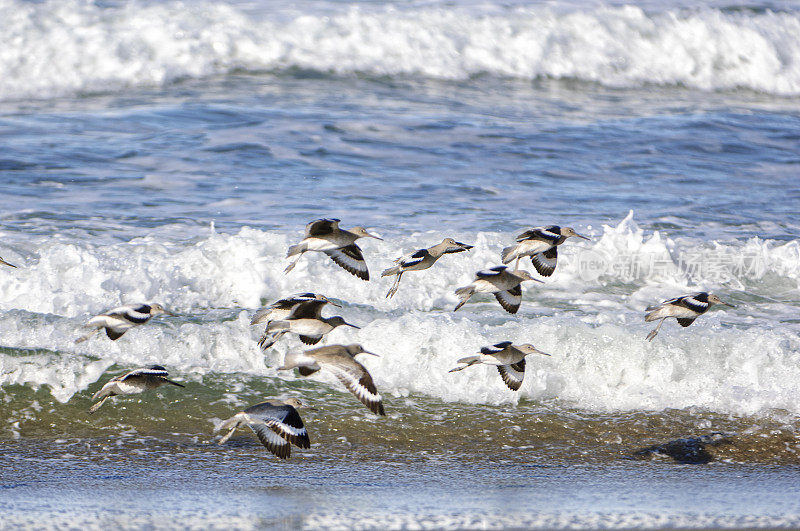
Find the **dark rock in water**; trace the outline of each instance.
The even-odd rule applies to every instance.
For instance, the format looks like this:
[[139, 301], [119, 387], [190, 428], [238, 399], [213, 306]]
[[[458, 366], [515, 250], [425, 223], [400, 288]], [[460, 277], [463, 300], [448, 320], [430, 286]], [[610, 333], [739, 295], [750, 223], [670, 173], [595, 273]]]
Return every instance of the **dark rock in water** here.
[[713, 454], [708, 451], [707, 446], [717, 446], [723, 444], [731, 443], [726, 434], [720, 433], [713, 433], [709, 435], [679, 439], [641, 449], [633, 453], [631, 457], [638, 458], [652, 458], [662, 456], [667, 456], [682, 464], [705, 464], [715, 460]]

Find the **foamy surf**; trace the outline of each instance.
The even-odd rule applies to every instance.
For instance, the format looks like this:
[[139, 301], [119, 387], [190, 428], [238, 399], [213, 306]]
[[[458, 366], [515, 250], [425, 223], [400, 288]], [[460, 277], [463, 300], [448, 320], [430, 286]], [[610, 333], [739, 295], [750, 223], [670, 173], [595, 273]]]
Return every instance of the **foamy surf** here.
[[221, 2], [191, 2], [191, 10], [179, 2], [102, 5], [79, 1], [33, 3], [20, 0], [0, 1], [0, 25], [4, 44], [0, 59], [0, 100], [54, 97], [123, 90], [133, 87], [159, 87], [181, 80], [223, 75], [238, 71], [273, 72], [297, 69], [340, 75], [419, 76], [456, 81], [483, 74], [522, 79], [576, 79], [612, 87], [681, 86], [708, 91], [744, 89], [789, 97], [800, 93], [800, 14], [793, 12], [726, 11], [719, 9], [665, 9], [648, 12], [637, 6], [603, 7], [577, 11], [539, 6], [496, 7], [434, 5], [426, 7], [319, 4], [301, 14], [281, 4], [246, 8]]
[[[479, 297], [454, 315], [454, 289], [468, 281], [475, 270], [496, 263], [499, 251], [514, 235], [503, 233], [458, 234], [459, 241], [476, 244], [471, 252], [448, 256], [428, 271], [407, 274], [395, 298], [385, 299], [388, 282], [363, 282], [348, 275], [323, 255], [305, 256], [292, 274], [283, 274], [284, 252], [293, 234], [244, 228], [231, 235], [210, 230], [189, 241], [151, 236], [99, 247], [82, 241], [31, 240], [24, 270], [0, 272], [2, 343], [0, 385], [45, 386], [57, 401], [66, 402], [92, 385], [113, 364], [127, 367], [159, 363], [195, 379], [241, 374], [273, 379], [282, 353], [302, 346], [295, 340], [283, 341], [264, 357], [255, 343], [262, 330], [249, 325], [250, 314], [264, 302], [312, 288], [347, 304], [334, 312], [363, 328], [333, 331], [327, 343], [360, 342], [383, 356], [365, 361], [381, 391], [397, 397], [421, 395], [448, 402], [498, 405], [526, 399], [594, 412], [653, 411], [694, 406], [721, 413], [756, 415], [778, 410], [800, 414], [800, 337], [795, 319], [796, 301], [779, 301], [799, 285], [798, 243], [757, 240], [705, 242], [642, 230], [630, 215], [618, 224], [588, 231], [594, 241], [564, 246], [556, 275], [524, 290], [524, 302], [517, 317], [502, 313], [491, 297]], [[741, 305], [738, 310], [712, 310], [688, 330], [669, 322], [652, 344], [643, 340], [650, 328], [642, 319], [645, 305], [701, 288], [722, 292]], [[113, 343], [101, 337], [75, 346], [80, 325], [92, 314], [130, 300], [157, 300], [180, 314], [174, 318], [157, 318]], [[448, 373], [459, 358], [500, 341], [530, 342], [554, 356], [531, 360], [520, 392], [509, 392], [493, 367], [472, 367], [456, 374]], [[367, 263], [375, 273], [403, 251], [441, 240], [442, 233], [400, 235], [364, 247]], [[690, 256], [712, 253], [719, 257], [713, 269], [686, 268]], [[335, 380], [319, 374], [311, 380], [335, 389]], [[740, 261], [743, 255], [758, 261], [758, 268]]]

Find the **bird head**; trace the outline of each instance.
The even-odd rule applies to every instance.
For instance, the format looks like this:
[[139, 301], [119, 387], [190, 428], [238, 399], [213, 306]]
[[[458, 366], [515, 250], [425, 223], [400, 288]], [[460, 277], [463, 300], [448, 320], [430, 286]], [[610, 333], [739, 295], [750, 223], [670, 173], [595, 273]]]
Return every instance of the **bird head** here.
[[164, 314], [175, 316], [176, 315], [166, 310], [161, 304], [157, 303], [151, 303], [150, 306], [150, 315], [153, 316]]
[[374, 356], [379, 357], [378, 354], [365, 350], [361, 344], [351, 344], [346, 346], [345, 347], [346, 351], [353, 357], [359, 354], [366, 354]]
[[590, 240], [591, 239], [587, 237], [579, 234], [572, 228], [570, 227], [565, 227], [561, 229], [561, 235], [565, 237], [578, 237], [586, 240]]
[[550, 356], [551, 355], [538, 349], [531, 344], [522, 344], [515, 347], [526, 355], [535, 353], [543, 355]]
[[361, 328], [357, 326], [347, 322], [340, 316], [334, 316], [327, 320], [328, 324], [335, 328], [342, 325], [352, 327], [357, 329]]
[[379, 237], [369, 233], [365, 228], [360, 226], [356, 226], [349, 230], [349, 232], [355, 235], [360, 238], [368, 237], [373, 238], [380, 240], [384, 240]]
[[524, 270], [517, 270], [513, 272], [513, 274], [524, 281], [534, 281], [542, 283], [543, 282], [539, 280], [532, 277], [532, 276], [528, 271]]
[[720, 304], [731, 307], [731, 308], [735, 308], [735, 306], [731, 304], [727, 303], [723, 301], [717, 296], [713, 294], [709, 294], [707, 299], [708, 303], [713, 304]]

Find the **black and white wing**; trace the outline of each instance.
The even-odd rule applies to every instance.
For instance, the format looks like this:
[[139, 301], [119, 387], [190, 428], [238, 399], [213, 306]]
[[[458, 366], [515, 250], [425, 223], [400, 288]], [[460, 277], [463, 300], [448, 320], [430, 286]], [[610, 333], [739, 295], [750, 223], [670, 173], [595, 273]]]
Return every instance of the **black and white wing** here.
[[551, 276], [555, 269], [557, 264], [557, 247], [554, 246], [548, 250], [531, 256], [531, 260], [536, 270], [542, 275], [547, 277]]
[[[710, 305], [707, 301], [707, 293], [702, 292], [682, 297], [677, 300], [675, 304], [685, 307], [700, 314], [704, 313], [708, 309]], [[682, 326], [689, 326], [687, 324]]]
[[403, 258], [399, 261], [399, 265], [404, 268], [412, 267], [421, 263], [429, 254], [428, 249], [420, 249], [409, 255]]
[[502, 307], [508, 312], [512, 314], [516, 314], [522, 302], [522, 289], [520, 284], [508, 290], [495, 292], [495, 297]]
[[501, 365], [497, 367], [500, 374], [505, 384], [512, 390], [517, 391], [521, 386], [524, 378], [525, 368], [525, 358], [516, 363], [508, 365]]
[[369, 281], [369, 274], [367, 266], [360, 248], [355, 243], [338, 249], [324, 251], [335, 263], [350, 273], [365, 281]]
[[312, 301], [302, 302], [295, 305], [286, 320], [307, 319], [320, 319], [322, 309], [328, 302], [324, 300], [310, 300]]
[[257, 436], [262, 444], [274, 455], [282, 459], [287, 459], [291, 454], [291, 444], [264, 424], [247, 424]]
[[480, 351], [483, 354], [490, 355], [494, 355], [504, 350], [513, 344], [511, 341], [504, 341], [490, 346], [481, 348]]
[[499, 276], [509, 268], [506, 266], [496, 266], [485, 270], [481, 270], [476, 273], [476, 278], [495, 278]]
[[145, 376], [154, 376], [166, 378], [169, 375], [167, 371], [164, 367], [157, 365], [153, 365], [145, 368], [138, 368], [116, 378], [119, 381], [123, 381], [130, 378]]
[[678, 323], [683, 327], [687, 327], [691, 325], [695, 320], [696, 318], [691, 317], [689, 318], [676, 318]]
[[319, 363], [324, 364], [325, 368], [335, 375], [355, 397], [359, 399], [369, 410], [378, 415], [385, 415], [384, 409], [381, 396], [378, 392], [369, 373], [365, 367], [355, 360], [350, 358], [342, 361], [336, 359], [326, 360], [320, 359]]
[[277, 402], [265, 402], [249, 407], [243, 411], [249, 416], [260, 419], [269, 429], [286, 441], [301, 448], [310, 448], [310, 442], [307, 431], [298, 412], [293, 406]]
[[467, 251], [473, 248], [474, 246], [461, 243], [462, 242], [456, 242], [457, 245], [454, 247], [448, 247], [444, 252], [445, 254], [456, 253]]
[[561, 237], [560, 230], [560, 226], [554, 226], [541, 227], [537, 227], [524, 232], [518, 236], [515, 241], [520, 242], [527, 240], [537, 240], [549, 242], [555, 245]]
[[110, 318], [123, 320], [135, 324], [145, 324], [151, 317], [151, 307], [146, 304], [136, 304], [138, 305], [123, 306], [113, 309], [103, 315]]
[[334, 218], [322, 218], [308, 223], [306, 227], [306, 237], [321, 236], [327, 235], [332, 233], [338, 229], [338, 224], [341, 220]]

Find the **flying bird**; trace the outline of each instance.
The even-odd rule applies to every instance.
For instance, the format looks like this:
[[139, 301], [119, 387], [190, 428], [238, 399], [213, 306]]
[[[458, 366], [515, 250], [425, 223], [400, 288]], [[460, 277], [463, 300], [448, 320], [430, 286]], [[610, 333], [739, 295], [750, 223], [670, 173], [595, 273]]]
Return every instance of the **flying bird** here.
[[473, 248], [473, 246], [458, 242], [451, 238], [445, 238], [442, 242], [430, 248], [417, 250], [413, 253], [395, 260], [396, 266], [383, 270], [382, 277], [396, 275], [394, 282], [386, 296], [388, 298], [393, 297], [397, 290], [403, 273], [407, 271], [416, 271], [428, 269], [444, 254], [461, 252], [469, 250]]
[[355, 355], [362, 354], [377, 355], [364, 349], [359, 343], [349, 345], [333, 345], [314, 349], [303, 352], [290, 352], [286, 354], [283, 365], [277, 370], [290, 370], [296, 367], [302, 376], [308, 376], [322, 369], [329, 371], [341, 381], [349, 391], [374, 413], [380, 415], [385, 415], [382, 399], [373, 382], [371, 375], [363, 365], [354, 359]]
[[284, 319], [290, 315], [292, 309], [297, 305], [306, 302], [318, 300], [323, 301], [337, 307], [341, 307], [341, 305], [329, 299], [323, 295], [310, 292], [296, 294], [283, 298], [257, 311], [252, 318], [250, 324], [253, 325], [264, 323], [268, 323], [274, 320], [280, 320]]
[[480, 353], [475, 355], [459, 359], [458, 363], [463, 364], [454, 368], [448, 372], [456, 372], [476, 364], [484, 364], [496, 366], [505, 384], [511, 389], [515, 391], [519, 390], [523, 382], [526, 364], [525, 357], [531, 354], [539, 354], [549, 356], [551, 355], [539, 350], [530, 344], [515, 345], [510, 341], [504, 341], [488, 347], [481, 348]]
[[311, 345], [318, 343], [323, 337], [337, 327], [343, 325], [358, 329], [358, 326], [348, 323], [340, 316], [335, 316], [327, 318], [321, 316], [321, 312], [328, 300], [316, 299], [296, 304], [285, 319], [270, 321], [259, 341], [261, 348], [265, 350], [271, 347], [280, 337], [289, 332], [297, 334], [303, 343]]
[[255, 433], [263, 445], [273, 454], [283, 460], [291, 456], [291, 444], [304, 449], [310, 448], [309, 436], [301, 418], [296, 408], [305, 406], [299, 400], [292, 398], [285, 400], [270, 400], [249, 407], [223, 422], [215, 428], [215, 432], [225, 429], [231, 430], [217, 442], [220, 446], [230, 438], [238, 427], [246, 425]]
[[525, 270], [510, 271], [506, 266], [497, 266], [486, 270], [478, 271], [475, 275], [475, 280], [469, 285], [456, 289], [455, 292], [461, 299], [453, 311], [460, 309], [475, 293], [493, 293], [500, 304], [508, 313], [515, 314], [521, 305], [522, 295], [521, 282], [530, 281], [542, 282], [535, 279]]
[[671, 299], [663, 302], [661, 304], [650, 306], [646, 308], [647, 313], [645, 317], [646, 322], [661, 320], [656, 328], [649, 333], [646, 339], [650, 341], [655, 338], [665, 320], [670, 317], [675, 317], [678, 323], [683, 327], [687, 327], [691, 325], [697, 317], [703, 314], [713, 305], [719, 304], [735, 308], [735, 306], [720, 300], [718, 296], [704, 292], [699, 292], [693, 294]]
[[162, 305], [155, 303], [151, 304], [136, 304], [121, 306], [104, 313], [91, 318], [84, 326], [84, 328], [92, 328], [91, 332], [75, 340], [76, 344], [85, 341], [104, 328], [107, 335], [111, 340], [115, 340], [121, 337], [128, 330], [133, 327], [146, 323], [154, 316], [162, 314], [175, 315], [164, 309]]
[[167, 378], [168, 373], [164, 367], [157, 365], [153, 365], [146, 368], [137, 368], [127, 373], [113, 378], [108, 382], [98, 391], [93, 395], [92, 400], [100, 400], [89, 409], [89, 413], [94, 413], [102, 406], [105, 401], [114, 396], [120, 395], [137, 394], [169, 384], [183, 388], [183, 385]]
[[557, 248], [569, 237], [578, 237], [587, 240], [590, 239], [577, 233], [571, 228], [552, 225], [545, 227], [537, 227], [529, 230], [517, 236], [515, 245], [504, 248], [502, 252], [502, 261], [505, 265], [516, 259], [515, 269], [519, 268], [519, 260], [525, 256], [530, 256], [534, 266], [539, 273], [544, 276], [551, 276], [557, 266]]
[[367, 232], [365, 228], [360, 226], [347, 230], [338, 227], [340, 220], [331, 218], [312, 221], [306, 227], [304, 239], [298, 244], [289, 247], [287, 257], [298, 256], [295, 260], [286, 267], [285, 272], [287, 273], [292, 270], [305, 252], [316, 251], [325, 253], [337, 264], [352, 274], [363, 280], [369, 280], [369, 272], [361, 250], [355, 243], [357, 239], [367, 237], [383, 240]]

